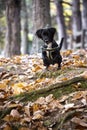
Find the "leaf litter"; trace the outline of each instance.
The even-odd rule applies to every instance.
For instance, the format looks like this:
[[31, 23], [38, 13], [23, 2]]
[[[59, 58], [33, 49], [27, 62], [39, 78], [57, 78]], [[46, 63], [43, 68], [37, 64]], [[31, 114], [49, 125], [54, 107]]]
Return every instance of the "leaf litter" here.
[[86, 130], [87, 128], [87, 90], [80, 91], [78, 87], [81, 87], [81, 82], [76, 82], [78, 83], [73, 85], [78, 91], [71, 93], [67, 95], [63, 95], [58, 99], [57, 99], [51, 94], [45, 97], [42, 96], [38, 98], [34, 101], [21, 102], [20, 100], [8, 100], [11, 96], [19, 94], [26, 92], [31, 92], [35, 90], [43, 89], [51, 85], [56, 83], [60, 83], [65, 81], [67, 82], [73, 78], [77, 76], [81, 76], [86, 79], [87, 79], [87, 51], [85, 50], [78, 50], [74, 52], [72, 50], [68, 50], [60, 53], [63, 55], [62, 69], [58, 71], [55, 69], [57, 69], [57, 65], [51, 66], [49, 67], [49, 71], [44, 71], [45, 67], [43, 65], [42, 58], [38, 55], [32, 55], [34, 56], [25, 55], [15, 56], [11, 58], [0, 58], [0, 129], [3, 130], [17, 130], [15, 129], [22, 130], [71, 130], [69, 129], [76, 130]]

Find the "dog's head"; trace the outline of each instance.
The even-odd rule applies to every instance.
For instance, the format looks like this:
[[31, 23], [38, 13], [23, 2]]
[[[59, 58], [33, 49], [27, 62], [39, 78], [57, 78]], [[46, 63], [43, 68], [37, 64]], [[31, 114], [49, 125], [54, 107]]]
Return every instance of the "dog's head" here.
[[41, 39], [46, 43], [48, 44], [49, 43], [53, 41], [54, 35], [56, 31], [56, 29], [54, 28], [46, 28], [44, 29], [40, 29], [36, 31], [36, 36]]

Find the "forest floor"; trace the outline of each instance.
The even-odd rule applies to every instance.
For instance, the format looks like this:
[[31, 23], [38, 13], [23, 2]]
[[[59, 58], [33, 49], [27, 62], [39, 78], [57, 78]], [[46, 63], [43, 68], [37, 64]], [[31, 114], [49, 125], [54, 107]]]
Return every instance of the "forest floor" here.
[[61, 70], [57, 70], [57, 65], [51, 66], [49, 67], [49, 71], [45, 71], [41, 57], [38, 55], [33, 55], [31, 56], [27, 55], [15, 56], [11, 58], [0, 58], [0, 130], [87, 130], [87, 50], [81, 50], [83, 49], [75, 51], [69, 50], [62, 52], [61, 53], [61, 54], [63, 58], [62, 66]]

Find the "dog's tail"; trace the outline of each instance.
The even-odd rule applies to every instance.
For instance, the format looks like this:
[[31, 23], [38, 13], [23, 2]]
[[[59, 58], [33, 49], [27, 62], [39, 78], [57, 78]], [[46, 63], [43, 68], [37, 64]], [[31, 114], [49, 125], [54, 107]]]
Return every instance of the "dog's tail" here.
[[61, 38], [61, 41], [59, 45], [59, 50], [61, 50], [63, 44], [64, 38], [65, 37]]

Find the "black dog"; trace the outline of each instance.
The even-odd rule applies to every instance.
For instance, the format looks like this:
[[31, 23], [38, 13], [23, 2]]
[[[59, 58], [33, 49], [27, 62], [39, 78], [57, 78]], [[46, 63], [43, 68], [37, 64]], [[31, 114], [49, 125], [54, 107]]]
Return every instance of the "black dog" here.
[[54, 33], [55, 35], [56, 29], [54, 28], [44, 28], [46, 29], [41, 29], [37, 30], [36, 35], [38, 38], [42, 39], [45, 43], [42, 48], [42, 54], [43, 62], [47, 69], [48, 69], [49, 65], [52, 64], [54, 65], [56, 62], [58, 65], [58, 69], [61, 69], [61, 66], [62, 58], [60, 54], [60, 50], [62, 46], [63, 40], [65, 38], [62, 38], [59, 47], [58, 45], [54, 39], [53, 40], [54, 36]]

